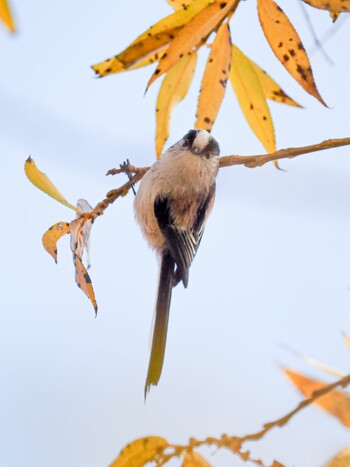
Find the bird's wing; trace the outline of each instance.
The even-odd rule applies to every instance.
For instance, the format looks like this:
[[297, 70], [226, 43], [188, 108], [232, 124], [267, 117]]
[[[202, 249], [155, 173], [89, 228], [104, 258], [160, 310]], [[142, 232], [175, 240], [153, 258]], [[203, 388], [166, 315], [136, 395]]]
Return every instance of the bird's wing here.
[[199, 204], [195, 219], [191, 227], [185, 230], [178, 227], [178, 223], [175, 223], [171, 215], [170, 202], [172, 201], [168, 198], [157, 198], [154, 205], [154, 213], [160, 229], [165, 237], [170, 252], [177, 266], [175, 278], [175, 284], [181, 280], [183, 281], [185, 287], [187, 287], [188, 281], [188, 274], [189, 268], [198, 249], [203, 234], [206, 219], [214, 201], [215, 189], [214, 185], [205, 199]]

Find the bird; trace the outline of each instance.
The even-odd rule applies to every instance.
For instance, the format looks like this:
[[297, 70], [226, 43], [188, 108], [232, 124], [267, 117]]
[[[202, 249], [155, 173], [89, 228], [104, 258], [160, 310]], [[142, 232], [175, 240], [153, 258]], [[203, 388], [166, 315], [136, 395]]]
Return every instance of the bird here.
[[145, 387], [145, 399], [152, 385], [158, 384], [162, 371], [165, 353], [172, 289], [181, 282], [187, 289], [189, 278], [189, 269], [198, 249], [203, 235], [205, 224], [214, 204], [217, 174], [219, 169], [219, 144], [208, 131], [200, 129], [192, 129], [180, 140], [165, 151], [159, 160], [154, 163], [142, 178], [134, 202], [135, 217], [148, 244], [157, 254], [159, 261], [159, 274], [154, 325], [150, 357]]

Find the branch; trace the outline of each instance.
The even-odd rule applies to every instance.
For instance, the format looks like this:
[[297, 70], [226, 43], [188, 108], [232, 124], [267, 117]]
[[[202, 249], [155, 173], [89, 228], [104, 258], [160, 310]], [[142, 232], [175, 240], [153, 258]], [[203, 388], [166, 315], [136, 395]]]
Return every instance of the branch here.
[[[244, 165], [245, 167], [252, 168], [260, 167], [268, 162], [283, 159], [296, 157], [300, 155], [318, 151], [350, 145], [350, 137], [339, 139], [329, 139], [317, 144], [302, 147], [282, 149], [272, 153], [259, 155], [245, 156], [233, 155], [220, 157], [219, 164], [220, 168], [228, 167], [234, 165]], [[114, 175], [124, 173], [128, 174], [133, 174], [132, 180], [126, 183], [120, 187], [107, 193], [106, 198], [97, 204], [95, 208], [85, 217], [94, 221], [97, 217], [102, 215], [107, 207], [120, 197], [126, 196], [133, 185], [141, 180], [144, 174], [148, 171], [149, 167], [144, 167], [138, 168], [129, 164], [122, 164], [119, 169], [112, 169], [107, 172], [107, 175]]]
[[244, 165], [245, 167], [252, 168], [260, 167], [268, 162], [283, 159], [296, 157], [300, 155], [318, 151], [350, 145], [350, 137], [337, 139], [329, 139], [317, 144], [302, 147], [282, 149], [272, 153], [260, 155], [246, 156], [238, 156], [234, 155], [228, 156], [222, 156], [220, 159], [220, 168], [235, 165]]

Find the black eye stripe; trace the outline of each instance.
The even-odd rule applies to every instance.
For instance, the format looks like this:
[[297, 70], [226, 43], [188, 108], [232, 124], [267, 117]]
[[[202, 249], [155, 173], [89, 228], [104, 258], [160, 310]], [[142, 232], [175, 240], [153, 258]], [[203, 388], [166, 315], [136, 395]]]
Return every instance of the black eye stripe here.
[[220, 148], [219, 150], [219, 145], [215, 139], [211, 139], [203, 151], [204, 153], [208, 153], [219, 154]]

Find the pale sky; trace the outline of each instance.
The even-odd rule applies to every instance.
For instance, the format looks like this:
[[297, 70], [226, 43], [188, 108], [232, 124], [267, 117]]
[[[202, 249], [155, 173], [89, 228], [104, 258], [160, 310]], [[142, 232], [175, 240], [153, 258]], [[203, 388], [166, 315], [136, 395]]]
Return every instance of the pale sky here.
[[[340, 371], [348, 372], [349, 352], [342, 341], [342, 332], [350, 334], [350, 148], [344, 148], [282, 161], [283, 173], [271, 165], [254, 170], [241, 167], [226, 168], [219, 173], [216, 204], [191, 271], [188, 290], [178, 286], [173, 292], [165, 365], [159, 386], [152, 389], [145, 406], [143, 392], [149, 354], [149, 337], [156, 291], [157, 264], [133, 219], [132, 195], [117, 201], [93, 227], [91, 237], [91, 276], [100, 309], [96, 320], [90, 303], [76, 286], [68, 239], [60, 240], [57, 266], [41, 246], [41, 234], [55, 222], [73, 220], [74, 213], [37, 190], [24, 177], [23, 163], [30, 154], [71, 203], [85, 197], [94, 206], [111, 189], [125, 182], [124, 176], [105, 177], [105, 173], [128, 157], [134, 165], [149, 165], [154, 159], [154, 112], [158, 82], [143, 96], [151, 68], [95, 80], [89, 66], [121, 51], [141, 32], [172, 10], [164, 0], [121, 2], [108, 0], [51, 2], [12, 0], [18, 31], [12, 38], [1, 28], [0, 114], [2, 167], [0, 177], [2, 201], [2, 322], [0, 334], [1, 393], [0, 451], [3, 465], [10, 467], [107, 467], [124, 445], [141, 436], [158, 435], [182, 444], [191, 436], [245, 435], [293, 409], [302, 398], [280, 372], [284, 365], [321, 379], [332, 380], [291, 355], [283, 346], [289, 346]], [[335, 64], [331, 67], [319, 53], [311, 57], [315, 78], [328, 110], [307, 94], [287, 74], [271, 52], [258, 25], [255, 1], [242, 2], [231, 24], [232, 39], [245, 53], [267, 70], [305, 110], [270, 104], [279, 148], [312, 144], [330, 138], [350, 136], [349, 101], [349, 26], [346, 22], [324, 47]], [[299, 414], [284, 428], [275, 430], [259, 443], [245, 446], [268, 464], [275, 458], [289, 467], [318, 467], [348, 443], [348, 431], [335, 419], [313, 407]], [[253, 154], [265, 152], [243, 118], [230, 86], [213, 132], [224, 154]], [[204, 50], [189, 96], [174, 112], [168, 146], [178, 140], [193, 126], [198, 89], [206, 54]], [[296, 0], [279, 2], [292, 19], [308, 49], [314, 43]], [[231, 453], [204, 451], [215, 466], [241, 465]], [[326, 13], [307, 8], [320, 36], [332, 25]]]

